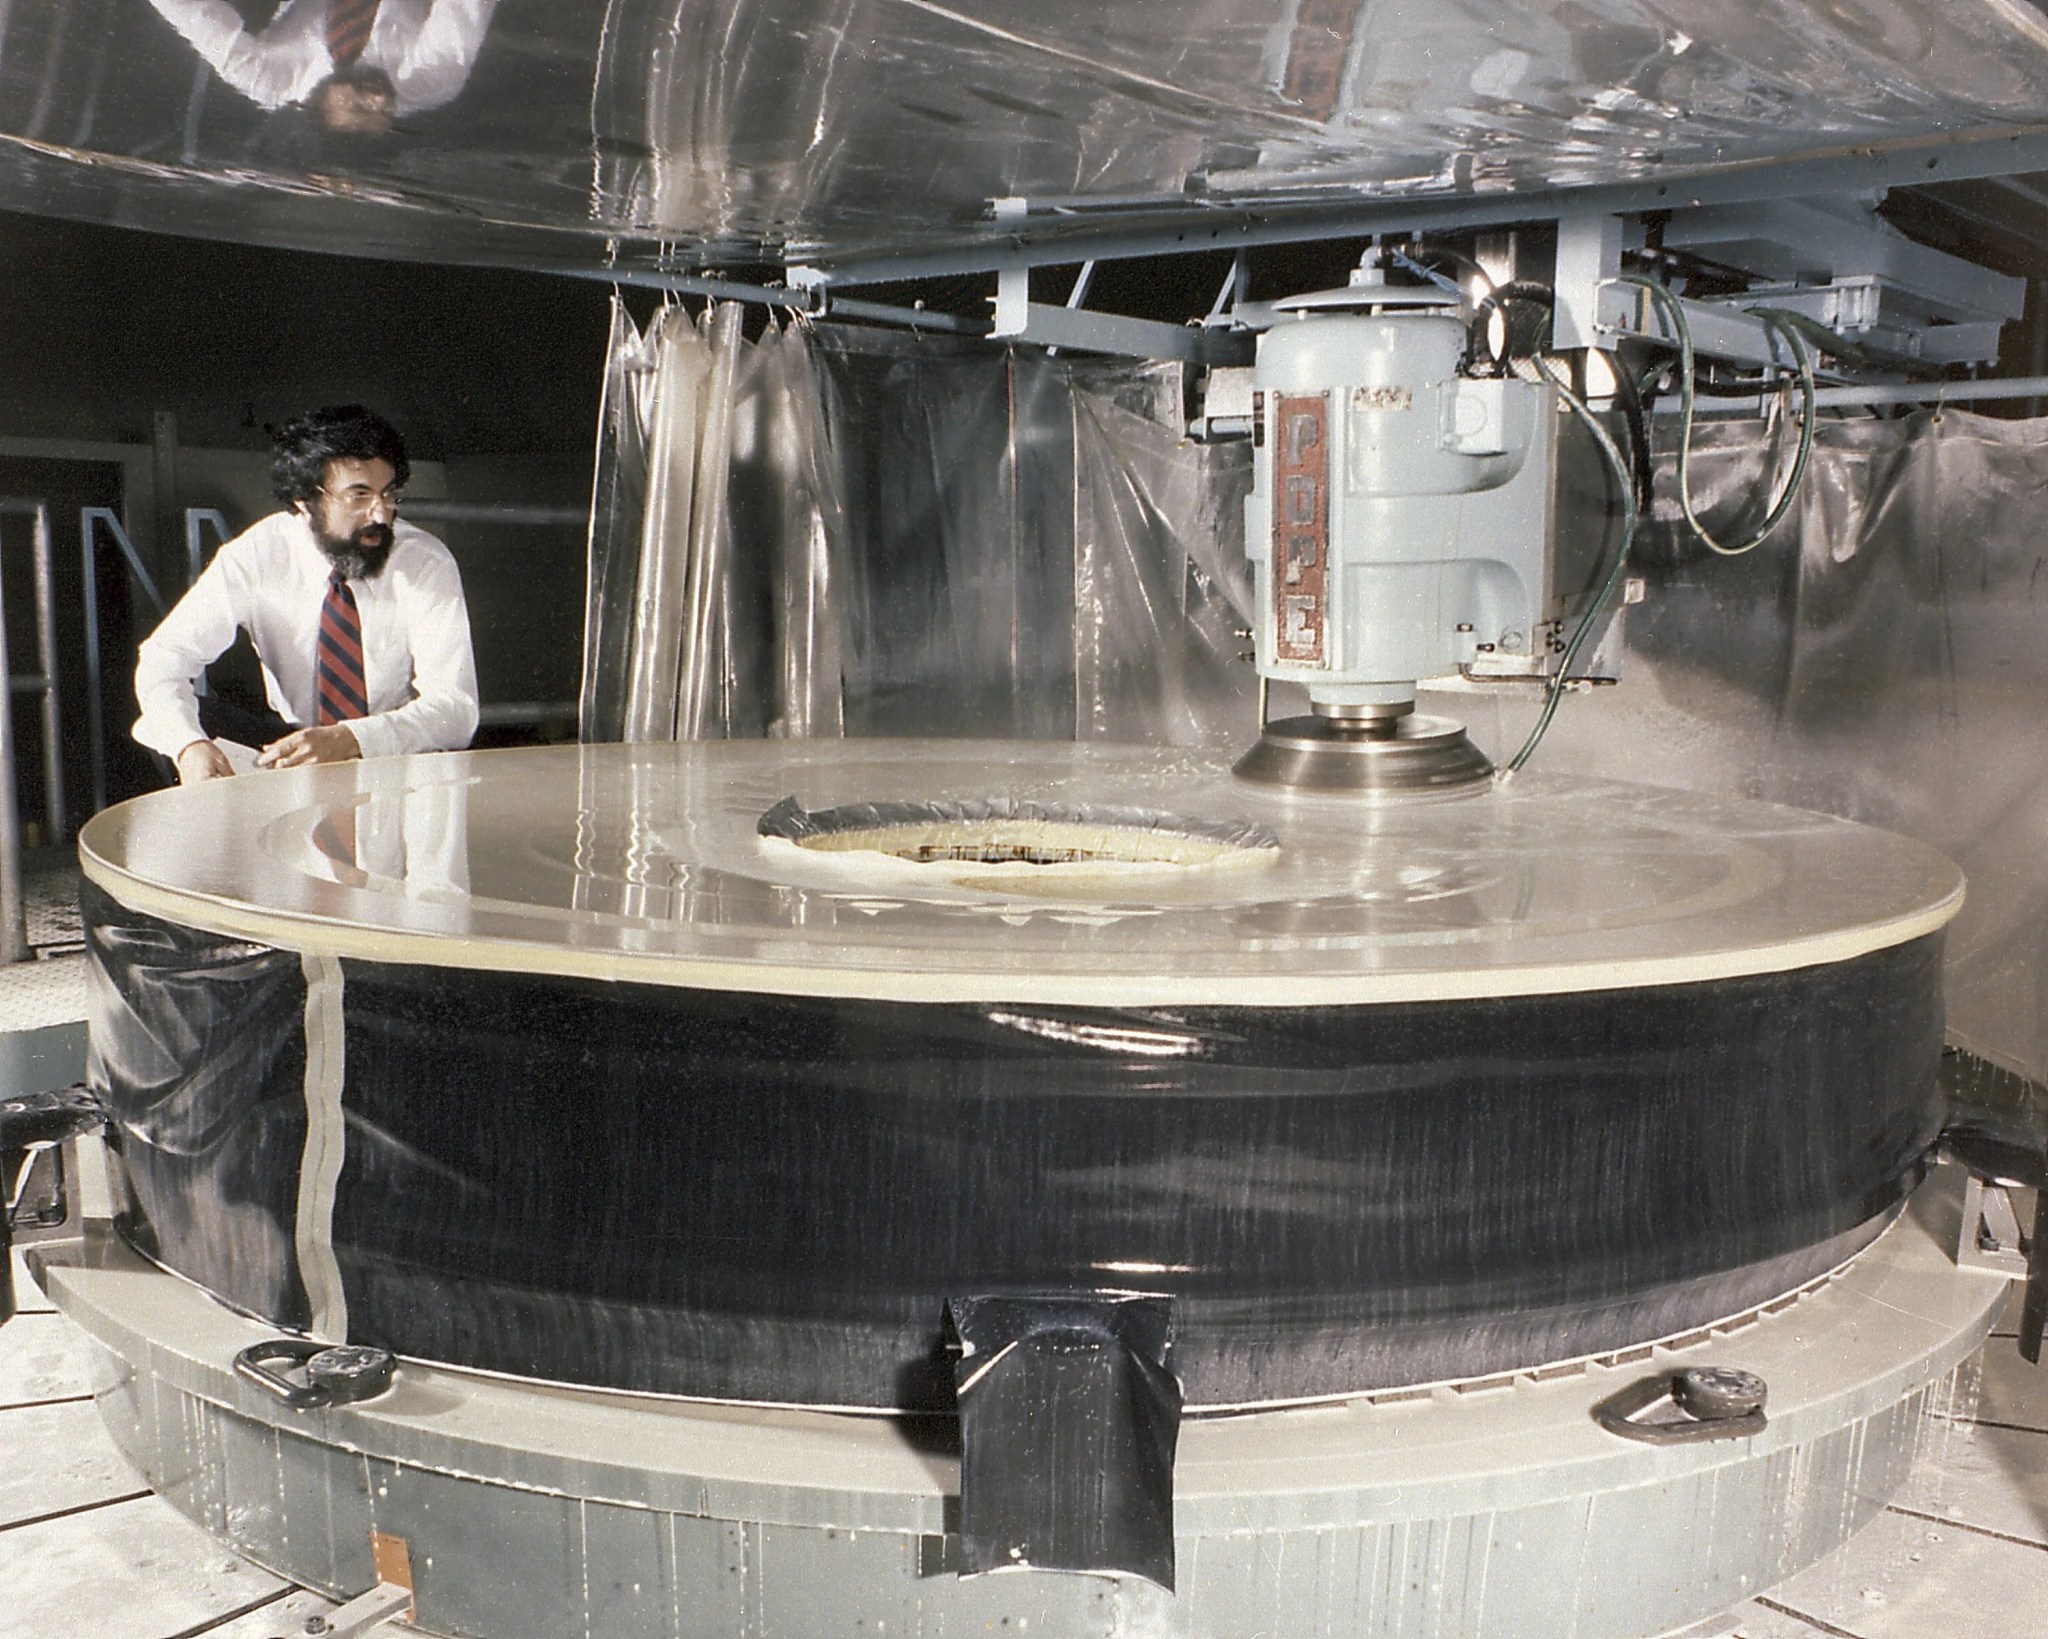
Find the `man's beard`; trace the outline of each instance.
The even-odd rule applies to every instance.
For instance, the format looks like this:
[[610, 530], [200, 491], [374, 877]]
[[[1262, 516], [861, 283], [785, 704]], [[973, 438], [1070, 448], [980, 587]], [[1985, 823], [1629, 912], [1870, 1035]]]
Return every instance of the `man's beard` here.
[[348, 537], [334, 537], [315, 525], [314, 533], [324, 556], [349, 580], [374, 578], [383, 568], [393, 545], [394, 531], [389, 524], [371, 523], [359, 527]]

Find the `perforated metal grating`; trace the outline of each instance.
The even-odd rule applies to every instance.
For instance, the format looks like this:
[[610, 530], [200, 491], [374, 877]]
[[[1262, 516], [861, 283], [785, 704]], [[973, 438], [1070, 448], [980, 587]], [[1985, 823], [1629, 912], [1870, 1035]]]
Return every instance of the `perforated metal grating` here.
[[87, 1010], [86, 966], [77, 897], [78, 871], [70, 850], [51, 850], [49, 856], [24, 863], [25, 921], [32, 959], [0, 969], [0, 1031], [21, 1031], [84, 1020]]

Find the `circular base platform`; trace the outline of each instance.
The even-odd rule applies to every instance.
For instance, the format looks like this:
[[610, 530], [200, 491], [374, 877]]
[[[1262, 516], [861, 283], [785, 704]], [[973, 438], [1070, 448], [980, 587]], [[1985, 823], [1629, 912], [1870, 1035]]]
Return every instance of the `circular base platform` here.
[[[407, 1545], [425, 1630], [525, 1639], [588, 1631], [623, 1639], [701, 1639], [834, 1628], [914, 1632], [1003, 1625], [1073, 1636], [1145, 1634], [1206, 1639], [1397, 1639], [1454, 1632], [1469, 1639], [1632, 1639], [1682, 1628], [1780, 1580], [1833, 1548], [1880, 1507], [1907, 1474], [1932, 1385], [1967, 1357], [1989, 1329], [2007, 1282], [1954, 1267], [1961, 1179], [1942, 1168], [1877, 1244], [1834, 1275], [1725, 1326], [1542, 1373], [1412, 1389], [1342, 1404], [1195, 1422], [1184, 1428], [1175, 1478], [1178, 1594], [1132, 1579], [1022, 1571], [962, 1579], [951, 1560], [958, 1466], [942, 1427], [819, 1413], [716, 1408], [614, 1393], [541, 1388], [404, 1362], [389, 1394], [354, 1407], [294, 1414], [231, 1374], [233, 1353], [268, 1334], [112, 1243], [46, 1275], [53, 1299], [97, 1341], [101, 1408], [119, 1443], [166, 1498], [241, 1552], [295, 1579], [345, 1595], [370, 1585], [373, 1530]], [[1768, 1426], [1741, 1439], [1655, 1448], [1608, 1435], [1591, 1416], [1597, 1403], [1644, 1376], [1697, 1364], [1748, 1369], [1769, 1384]]]

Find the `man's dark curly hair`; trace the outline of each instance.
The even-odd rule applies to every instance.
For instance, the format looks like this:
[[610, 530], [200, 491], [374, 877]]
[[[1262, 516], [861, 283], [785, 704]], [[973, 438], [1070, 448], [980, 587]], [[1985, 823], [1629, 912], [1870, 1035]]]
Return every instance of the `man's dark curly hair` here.
[[273, 494], [284, 503], [310, 502], [322, 486], [327, 464], [337, 459], [384, 460], [394, 469], [396, 485], [403, 486], [409, 478], [410, 469], [402, 437], [392, 425], [362, 405], [325, 406], [293, 420], [273, 434], [275, 454], [271, 471]]

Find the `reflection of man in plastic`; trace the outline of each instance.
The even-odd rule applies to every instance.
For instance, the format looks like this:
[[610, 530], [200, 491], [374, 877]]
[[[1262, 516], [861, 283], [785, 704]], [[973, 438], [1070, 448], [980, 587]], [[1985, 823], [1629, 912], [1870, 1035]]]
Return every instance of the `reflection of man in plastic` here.
[[373, 136], [389, 130], [394, 118], [438, 107], [452, 100], [464, 87], [498, 0], [284, 0], [267, 26], [252, 35], [228, 0], [150, 0], [152, 4], [228, 84], [267, 110], [302, 104], [324, 129]]
[[467, 779], [438, 776], [413, 767], [398, 776], [392, 764], [358, 764], [353, 793], [328, 800], [310, 834], [310, 846], [338, 882], [432, 902], [463, 904], [469, 897]]

